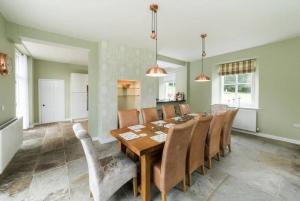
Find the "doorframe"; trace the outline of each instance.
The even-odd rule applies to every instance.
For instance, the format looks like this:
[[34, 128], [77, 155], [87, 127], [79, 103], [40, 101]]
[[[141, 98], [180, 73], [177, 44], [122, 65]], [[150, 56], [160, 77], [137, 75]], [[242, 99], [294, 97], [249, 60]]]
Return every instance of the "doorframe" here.
[[40, 79], [39, 77], [38, 82], [38, 99], [39, 115], [39, 124], [43, 124], [42, 121], [42, 117], [41, 119], [42, 112], [40, 102], [41, 104], [41, 98], [40, 94], [41, 90], [40, 85], [41, 81], [62, 81], [64, 84], [64, 89], [63, 104], [64, 110], [63, 108], [64, 118], [65, 121], [65, 110], [66, 106], [65, 99], [65, 80], [57, 79], [42, 79], [44, 78]]

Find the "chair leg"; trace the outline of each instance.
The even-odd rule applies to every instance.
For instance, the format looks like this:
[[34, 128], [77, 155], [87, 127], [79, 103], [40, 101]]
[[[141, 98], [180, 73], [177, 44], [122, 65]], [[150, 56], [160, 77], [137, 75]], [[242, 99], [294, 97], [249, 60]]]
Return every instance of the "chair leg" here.
[[217, 155], [217, 160], [220, 161], [220, 152], [218, 152]]
[[182, 191], [185, 192], [186, 192], [186, 176], [184, 175], [182, 183]]
[[163, 201], [167, 201], [167, 197], [165, 192], [161, 192], [162, 200]]
[[90, 199], [91, 198], [93, 198], [93, 195], [91, 191], [89, 194]]
[[212, 160], [211, 156], [208, 160], [208, 169], [211, 169], [212, 167]]
[[192, 185], [192, 173], [188, 173], [188, 184], [190, 188]]
[[229, 152], [231, 152], [231, 145], [229, 143], [228, 146]]
[[134, 177], [133, 180], [133, 186], [134, 198], [136, 198], [138, 193], [138, 186], [137, 181], [137, 177]]
[[205, 168], [203, 164], [201, 167], [201, 171], [202, 175], [205, 175]]
[[223, 147], [221, 150], [221, 156], [224, 157], [225, 157], [225, 149]]

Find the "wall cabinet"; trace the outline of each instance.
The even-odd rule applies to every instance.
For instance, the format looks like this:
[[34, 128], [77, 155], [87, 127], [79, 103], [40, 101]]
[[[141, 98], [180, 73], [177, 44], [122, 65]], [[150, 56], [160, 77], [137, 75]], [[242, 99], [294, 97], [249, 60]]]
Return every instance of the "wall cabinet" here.
[[77, 119], [84, 119], [88, 118], [88, 74], [71, 73], [70, 84], [71, 95], [70, 96], [71, 114], [71, 118], [72, 120]]

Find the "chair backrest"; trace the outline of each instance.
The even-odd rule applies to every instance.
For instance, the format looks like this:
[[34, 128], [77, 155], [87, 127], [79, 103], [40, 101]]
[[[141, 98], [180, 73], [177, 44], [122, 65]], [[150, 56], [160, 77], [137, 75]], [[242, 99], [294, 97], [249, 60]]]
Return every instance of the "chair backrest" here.
[[214, 114], [218, 114], [226, 112], [228, 108], [228, 105], [224, 104], [214, 104], [212, 105], [211, 106], [211, 113]]
[[204, 164], [205, 148], [206, 139], [207, 137], [210, 126], [211, 121], [213, 117], [211, 116], [207, 116], [205, 117], [200, 117], [196, 119], [196, 122], [194, 126], [191, 138], [189, 145], [187, 156], [187, 166], [189, 173], [191, 173]]
[[98, 164], [97, 155], [95, 149], [93, 145], [91, 137], [89, 136], [87, 132], [82, 126], [80, 123], [77, 123], [73, 125], [73, 129], [76, 136], [80, 141], [83, 147], [87, 162], [89, 174], [89, 181], [90, 189], [92, 192], [94, 196], [98, 196], [100, 193], [99, 189], [99, 185], [104, 175], [102, 173], [101, 168], [99, 162]]
[[154, 121], [158, 121], [159, 119], [159, 117], [158, 112], [156, 108], [144, 108], [141, 110], [144, 122], [145, 123], [153, 122]]
[[185, 174], [186, 164], [186, 159], [188, 147], [190, 141], [191, 133], [195, 124], [195, 120], [191, 120], [182, 124], [175, 125], [175, 126], [169, 129], [167, 137], [163, 151], [161, 166], [161, 173], [160, 177], [161, 183], [161, 189], [167, 192], [178, 183], [182, 180]]
[[231, 134], [232, 126], [235, 118], [239, 110], [240, 109], [231, 109], [226, 112], [225, 121], [223, 130], [223, 134], [222, 145], [226, 145], [230, 144]]
[[179, 108], [180, 108], [181, 115], [186, 115], [191, 113], [190, 105], [188, 104], [179, 104]]
[[128, 110], [124, 110], [118, 111], [119, 128], [122, 128], [139, 124], [139, 113], [137, 109], [132, 109]]
[[208, 153], [209, 156], [213, 156], [219, 152], [220, 150], [220, 145], [221, 133], [224, 126], [225, 117], [226, 113], [223, 113], [215, 115], [214, 116], [211, 122], [209, 131], [207, 139]]
[[170, 105], [172, 104], [168, 105], [162, 105], [163, 116], [164, 120], [169, 119], [170, 119], [176, 116], [176, 114], [175, 110], [174, 105]]

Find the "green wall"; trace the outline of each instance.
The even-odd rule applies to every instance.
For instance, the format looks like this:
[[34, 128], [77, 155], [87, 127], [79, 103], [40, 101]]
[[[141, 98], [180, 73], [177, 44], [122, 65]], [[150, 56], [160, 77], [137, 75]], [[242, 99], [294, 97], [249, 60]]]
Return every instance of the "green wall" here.
[[[13, 72], [11, 72], [7, 75], [3, 76], [0, 75], [0, 125], [10, 119], [15, 117], [15, 77]], [[7, 40], [6, 35], [6, 22], [0, 12], [0, 52], [3, 53], [8, 54], [10, 59], [12, 63], [13, 66], [14, 64], [14, 45]], [[2, 110], [2, 105], [4, 108], [4, 110]]]
[[[218, 64], [230, 61], [246, 59], [247, 58], [257, 58], [259, 74], [259, 98], [258, 125], [261, 133], [265, 133], [286, 138], [300, 140], [300, 129], [293, 126], [293, 124], [300, 123], [300, 109], [299, 105], [300, 101], [300, 95], [299, 91], [300, 83], [300, 37], [295, 38], [262, 46], [257, 47], [226, 54], [207, 58], [205, 61], [205, 70], [212, 78], [216, 73]], [[193, 80], [200, 71], [200, 61], [195, 61], [190, 64], [190, 102], [194, 111], [208, 111], [211, 103], [211, 99], [212, 83], [196, 83]]]
[[39, 105], [38, 80], [41, 79], [53, 79], [64, 80], [65, 82], [65, 119], [69, 119], [70, 117], [70, 74], [73, 73], [82, 73], [87, 74], [88, 72], [88, 67], [86, 66], [71, 64], [60, 63], [34, 59], [33, 62], [33, 73], [34, 103], [34, 122], [37, 123], [39, 122]]
[[[98, 80], [99, 72], [99, 43], [97, 42], [84, 40], [66, 36], [64, 35], [48, 32], [28, 27], [9, 22], [6, 22], [6, 35], [8, 39], [14, 43], [19, 44], [21, 43], [21, 39], [22, 37], [45, 41], [52, 43], [56, 43], [70, 46], [83, 48], [89, 50], [88, 72], [89, 80], [89, 104], [90, 108], [96, 108], [93, 110], [89, 110], [89, 134], [94, 137], [98, 136], [99, 132], [98, 125], [100, 120], [98, 118], [98, 84], [99, 78]], [[13, 85], [9, 85], [14, 88]]]

